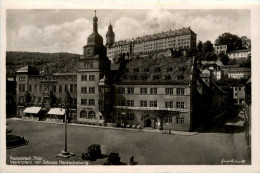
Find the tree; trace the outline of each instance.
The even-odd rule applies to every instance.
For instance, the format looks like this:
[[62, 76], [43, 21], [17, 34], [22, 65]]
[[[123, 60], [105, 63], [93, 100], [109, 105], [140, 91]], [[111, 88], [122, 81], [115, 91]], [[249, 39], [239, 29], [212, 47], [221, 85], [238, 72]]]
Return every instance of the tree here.
[[217, 55], [213, 52], [207, 52], [205, 55], [205, 60], [208, 61], [216, 61], [218, 59]]
[[156, 109], [155, 114], [159, 119], [160, 121], [160, 130], [163, 130], [163, 123], [165, 116], [169, 115], [168, 114], [168, 111], [164, 110], [157, 110]]
[[240, 50], [242, 47], [242, 42], [241, 38], [240, 38], [236, 35], [234, 35], [230, 33], [223, 33], [222, 35], [218, 36], [218, 37], [215, 41], [215, 45], [227, 45], [227, 52], [228, 52], [236, 50]]
[[251, 47], [251, 40], [245, 36], [243, 36], [241, 37], [242, 43], [242, 48], [246, 49], [250, 49]]
[[251, 68], [251, 58], [250, 57], [245, 60], [239, 63], [239, 66], [242, 67], [247, 67]]
[[29, 92], [27, 91], [26, 90], [25, 97], [25, 102], [26, 106], [30, 104], [29, 103], [31, 102], [31, 96]]
[[202, 51], [205, 53], [210, 52], [214, 51], [213, 50], [213, 44], [209, 41], [205, 41], [207, 42], [203, 43]]
[[229, 61], [229, 57], [224, 53], [222, 51], [219, 55], [218, 54], [219, 58], [223, 65], [227, 65]]
[[196, 48], [191, 48], [187, 50], [187, 52], [186, 56], [189, 57], [194, 56], [196, 53]]
[[56, 102], [56, 98], [52, 91], [51, 90], [49, 95], [50, 103], [51, 108]]
[[203, 44], [201, 40], [199, 40], [197, 47], [197, 52], [202, 52]]

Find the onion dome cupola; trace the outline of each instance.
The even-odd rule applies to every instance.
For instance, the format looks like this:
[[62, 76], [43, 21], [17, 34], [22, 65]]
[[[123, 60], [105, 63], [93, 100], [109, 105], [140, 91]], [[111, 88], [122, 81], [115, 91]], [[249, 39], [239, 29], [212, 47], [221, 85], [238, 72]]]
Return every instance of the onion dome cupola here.
[[114, 44], [115, 40], [115, 35], [113, 31], [113, 26], [112, 28], [111, 22], [108, 28], [108, 30], [106, 36], [106, 45], [110, 46]]
[[98, 18], [96, 16], [96, 9], [95, 11], [95, 17], [93, 19], [93, 31], [91, 35], [89, 35], [89, 37], [87, 39], [87, 45], [98, 45], [103, 46], [103, 40], [102, 36], [99, 35], [98, 30]]

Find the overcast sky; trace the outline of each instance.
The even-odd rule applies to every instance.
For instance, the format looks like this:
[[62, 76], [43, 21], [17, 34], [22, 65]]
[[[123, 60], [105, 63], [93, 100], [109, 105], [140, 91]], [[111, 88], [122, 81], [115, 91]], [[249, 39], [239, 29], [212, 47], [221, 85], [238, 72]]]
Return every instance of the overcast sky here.
[[[123, 39], [129, 39], [144, 35], [156, 33], [164, 31], [179, 29], [190, 26], [193, 31], [197, 34], [197, 40], [214, 42], [219, 35], [225, 32], [229, 32], [240, 36], [246, 36], [250, 38], [250, 10], [102, 10], [97, 9], [98, 25], [98, 30], [103, 39], [105, 44], [106, 40], [105, 37], [110, 21], [113, 26], [116, 41]], [[52, 52], [66, 52], [82, 54], [82, 48], [87, 42], [87, 37], [92, 33], [94, 10], [7, 10], [7, 22], [6, 26], [7, 36], [7, 50], [12, 51]]]

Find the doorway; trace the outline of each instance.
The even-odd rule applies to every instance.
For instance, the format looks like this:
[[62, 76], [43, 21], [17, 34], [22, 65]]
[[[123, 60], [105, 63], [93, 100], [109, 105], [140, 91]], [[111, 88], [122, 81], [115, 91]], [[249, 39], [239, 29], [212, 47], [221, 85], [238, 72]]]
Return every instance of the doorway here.
[[153, 127], [151, 126], [152, 124], [151, 119], [147, 119], [145, 122], [145, 127]]

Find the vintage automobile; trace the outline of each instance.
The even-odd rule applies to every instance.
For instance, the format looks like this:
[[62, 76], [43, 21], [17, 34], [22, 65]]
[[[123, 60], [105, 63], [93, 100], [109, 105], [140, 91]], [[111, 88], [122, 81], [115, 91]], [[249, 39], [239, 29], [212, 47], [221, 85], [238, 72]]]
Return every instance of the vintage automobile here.
[[15, 148], [21, 146], [27, 145], [29, 141], [25, 139], [24, 138], [23, 136], [9, 135], [7, 135], [6, 138], [6, 145], [7, 149]]
[[82, 155], [82, 159], [85, 160], [95, 160], [101, 157], [101, 151], [100, 147], [101, 149], [100, 145], [96, 144], [93, 144], [88, 147], [88, 151], [87, 153], [83, 153]]
[[106, 165], [119, 165], [120, 163], [120, 158], [118, 153], [110, 153], [108, 156], [108, 157], [105, 163], [103, 164]]

